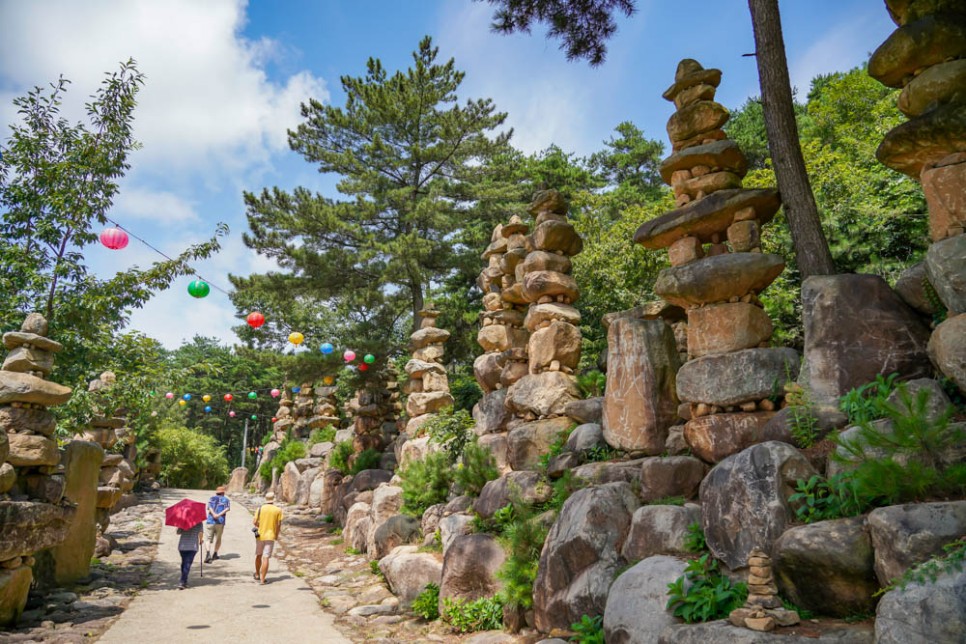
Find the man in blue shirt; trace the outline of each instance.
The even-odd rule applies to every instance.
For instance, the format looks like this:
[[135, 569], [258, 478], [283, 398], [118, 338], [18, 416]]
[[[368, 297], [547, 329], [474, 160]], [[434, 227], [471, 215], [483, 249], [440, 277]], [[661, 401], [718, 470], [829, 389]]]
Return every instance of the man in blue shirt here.
[[[207, 506], [206, 535], [208, 543], [208, 553], [205, 559], [205, 564], [219, 558], [218, 554], [221, 544], [223, 531], [226, 521], [225, 516], [230, 509], [230, 501], [225, 496], [225, 486], [219, 486], [216, 490], [216, 494], [209, 499]], [[212, 554], [212, 542], [214, 542], [214, 551]]]

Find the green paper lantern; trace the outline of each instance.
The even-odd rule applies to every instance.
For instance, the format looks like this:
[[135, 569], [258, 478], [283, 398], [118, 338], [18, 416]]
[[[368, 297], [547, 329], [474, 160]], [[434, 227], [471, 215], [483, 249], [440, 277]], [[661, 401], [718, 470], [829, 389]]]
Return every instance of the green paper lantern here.
[[194, 280], [188, 284], [188, 293], [195, 298], [205, 298], [210, 292], [210, 286], [205, 282], [201, 280]]
[[257, 415], [253, 414], [252, 416], [251, 414], [251, 420], [257, 420]]
[[366, 364], [373, 364], [376, 360], [375, 356], [371, 354], [366, 354], [363, 359]]
[[253, 391], [248, 393], [248, 398], [251, 399], [256, 399], [257, 397], [257, 393]]

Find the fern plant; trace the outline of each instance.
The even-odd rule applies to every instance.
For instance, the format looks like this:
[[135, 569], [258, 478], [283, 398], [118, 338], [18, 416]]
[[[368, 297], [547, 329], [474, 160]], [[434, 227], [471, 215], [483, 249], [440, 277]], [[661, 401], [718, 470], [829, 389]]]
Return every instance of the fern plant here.
[[704, 554], [698, 559], [691, 561], [688, 565], [683, 576], [668, 585], [669, 597], [666, 608], [687, 623], [704, 622], [727, 617], [731, 611], [742, 605], [747, 597], [747, 586], [743, 583], [732, 584], [729, 578], [719, 573], [717, 561], [712, 558], [710, 554]]
[[499, 596], [482, 598], [471, 601], [460, 599], [443, 598], [443, 606], [442, 617], [457, 633], [466, 633], [484, 630], [494, 630], [502, 628], [503, 606]]
[[579, 644], [605, 644], [605, 636], [603, 626], [603, 617], [598, 615], [591, 617], [585, 614], [581, 618], [579, 622], [571, 624], [571, 629], [575, 634], [570, 637], [570, 641]]
[[704, 552], [708, 550], [704, 532], [699, 522], [692, 522], [687, 527], [687, 531], [683, 541], [684, 549], [688, 552], [695, 553]]
[[440, 615], [438, 610], [439, 600], [439, 586], [434, 583], [429, 583], [425, 588], [413, 601], [411, 607], [414, 613], [428, 621], [432, 621], [438, 619]]
[[853, 389], [848, 392], [840, 398], [839, 405], [840, 410], [846, 414], [851, 425], [859, 425], [879, 419], [885, 416], [887, 412], [887, 399], [897, 387], [896, 380], [899, 373], [893, 373], [886, 377], [879, 374], [875, 380]]

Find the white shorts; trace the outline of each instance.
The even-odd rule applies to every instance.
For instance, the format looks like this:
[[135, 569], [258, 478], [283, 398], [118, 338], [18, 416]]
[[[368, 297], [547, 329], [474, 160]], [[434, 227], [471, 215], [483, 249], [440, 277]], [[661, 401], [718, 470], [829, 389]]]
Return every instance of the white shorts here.
[[256, 550], [255, 552], [256, 556], [261, 556], [267, 559], [271, 557], [275, 544], [275, 540], [256, 540]]

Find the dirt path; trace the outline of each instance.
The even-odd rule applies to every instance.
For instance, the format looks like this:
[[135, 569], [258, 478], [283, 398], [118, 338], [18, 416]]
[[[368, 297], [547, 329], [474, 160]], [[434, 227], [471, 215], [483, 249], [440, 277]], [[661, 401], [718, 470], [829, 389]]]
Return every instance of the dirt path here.
[[[289, 572], [284, 563], [273, 557], [267, 585], [261, 586], [253, 580], [254, 540], [250, 528], [252, 516], [240, 503], [234, 503], [229, 514], [219, 560], [204, 567], [204, 577], [200, 577], [198, 559], [193, 566], [188, 589], [177, 591], [180, 563], [175, 529], [168, 527], [162, 529], [157, 557], [151, 567], [152, 581], [150, 586], [138, 596], [99, 641], [104, 643], [137, 644], [222, 641], [240, 642], [303, 641], [338, 644], [350, 642], [334, 627], [332, 616], [323, 611], [310, 587]], [[185, 497], [204, 502], [211, 493], [200, 491], [163, 490], [162, 504], [170, 505]]]

